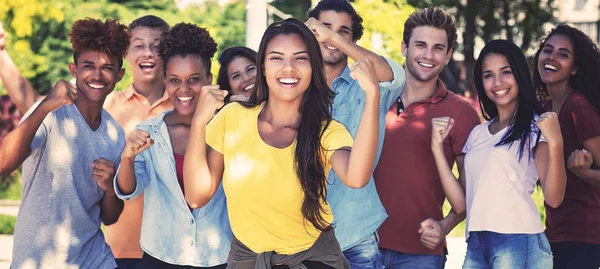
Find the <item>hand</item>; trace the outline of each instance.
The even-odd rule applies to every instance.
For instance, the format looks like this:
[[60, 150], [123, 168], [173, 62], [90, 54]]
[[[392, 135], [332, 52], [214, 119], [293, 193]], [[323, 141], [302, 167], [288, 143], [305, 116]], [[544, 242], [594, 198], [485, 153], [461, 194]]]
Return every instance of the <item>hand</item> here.
[[136, 129], [129, 135], [126, 142], [125, 147], [121, 155], [121, 159], [134, 159], [136, 155], [144, 151], [155, 143], [150, 137], [150, 134], [147, 132], [142, 130]]
[[0, 51], [3, 51], [5, 49], [5, 45], [7, 36], [7, 32], [5, 31], [1, 22], [0, 23]]
[[249, 98], [243, 95], [239, 94], [240, 95], [234, 95], [230, 96], [229, 101], [232, 102], [245, 102], [249, 101]]
[[102, 158], [97, 158], [92, 164], [93, 169], [92, 170], [92, 179], [97, 182], [98, 186], [104, 191], [109, 193], [114, 192], [113, 184], [113, 180], [115, 175], [115, 165], [112, 161]]
[[324, 25], [319, 21], [313, 17], [310, 17], [305, 23], [306, 26], [312, 31], [316, 38], [319, 43], [326, 42], [334, 33], [333, 31]]
[[378, 82], [374, 66], [372, 61], [366, 58], [360, 60], [353, 64], [349, 65], [350, 69], [350, 75], [353, 79], [358, 81], [361, 87], [367, 94], [372, 93], [379, 93], [379, 82]]
[[447, 233], [446, 228], [439, 222], [430, 218], [423, 221], [420, 225], [419, 234], [421, 235], [420, 240], [422, 245], [429, 249], [433, 250], [444, 240]]
[[219, 85], [208, 85], [202, 87], [196, 109], [194, 115], [194, 121], [202, 124], [206, 124], [212, 117], [217, 109], [220, 109], [224, 104], [224, 98], [227, 96], [228, 92], [224, 90], [221, 90]]
[[572, 152], [567, 161], [567, 166], [573, 173], [579, 177], [583, 177], [590, 169], [593, 162], [593, 158], [590, 152], [584, 149], [580, 150], [576, 150]]
[[431, 142], [432, 148], [438, 149], [443, 146], [443, 142], [449, 134], [449, 133], [452, 128], [454, 124], [454, 119], [449, 117], [440, 117], [432, 119], [432, 144]]
[[542, 133], [545, 137], [548, 144], [551, 145], [562, 145], [563, 141], [559, 122], [557, 114], [553, 112], [544, 113], [537, 119], [536, 124]]
[[64, 80], [59, 80], [55, 85], [46, 98], [44, 98], [43, 103], [52, 111], [57, 109], [64, 105], [70, 105], [74, 103], [77, 97], [77, 91], [76, 86]]

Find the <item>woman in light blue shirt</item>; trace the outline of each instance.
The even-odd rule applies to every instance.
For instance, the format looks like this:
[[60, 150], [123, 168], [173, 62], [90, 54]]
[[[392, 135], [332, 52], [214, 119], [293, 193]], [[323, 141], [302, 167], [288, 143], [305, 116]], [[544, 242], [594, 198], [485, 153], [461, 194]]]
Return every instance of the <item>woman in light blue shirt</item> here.
[[144, 206], [140, 244], [144, 252], [139, 266], [146, 269], [159, 268], [225, 268], [227, 258], [231, 243], [231, 230], [229, 225], [224, 192], [221, 186], [210, 202], [204, 207], [192, 210], [185, 201], [183, 190], [183, 160], [189, 137], [191, 123], [201, 88], [212, 83], [211, 58], [217, 50], [217, 45], [206, 29], [192, 24], [181, 23], [174, 26], [161, 40], [159, 50], [160, 57], [164, 60], [165, 85], [170, 99], [174, 106], [174, 110], [164, 112], [157, 117], [140, 123], [128, 137], [125, 148], [121, 156], [122, 161], [114, 184], [117, 195], [124, 200], [132, 199], [144, 192]]

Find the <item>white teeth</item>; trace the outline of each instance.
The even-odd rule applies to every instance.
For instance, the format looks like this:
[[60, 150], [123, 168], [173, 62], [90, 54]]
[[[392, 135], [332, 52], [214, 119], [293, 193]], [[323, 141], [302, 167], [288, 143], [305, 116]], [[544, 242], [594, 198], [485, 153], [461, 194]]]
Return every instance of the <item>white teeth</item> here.
[[503, 90], [494, 92], [494, 94], [499, 95], [503, 95], [509, 91], [509, 89], [505, 89], [507, 90]]
[[431, 68], [435, 65], [423, 63], [422, 62], [418, 62], [419, 65], [429, 68]]
[[338, 48], [331, 46], [327, 45], [323, 45], [328, 49], [332, 50], [336, 50]]
[[248, 86], [243, 89], [244, 92], [251, 90], [254, 86], [254, 84], [252, 84]]
[[156, 64], [150, 63], [141, 63], [140, 66], [147, 67], [152, 67]]
[[300, 80], [296, 78], [281, 78], [278, 80], [282, 83], [287, 84], [293, 84], [298, 82]]
[[191, 101], [189, 100], [193, 99], [193, 97], [178, 97], [176, 98], [180, 101], [186, 102], [184, 101]]
[[543, 66], [545, 67], [544, 68], [555, 71], [559, 70], [554, 66], [547, 64]]
[[102, 84], [98, 84], [88, 83], [88, 87], [89, 86], [92, 88], [97, 89], [101, 89], [105, 87], [106, 86]]

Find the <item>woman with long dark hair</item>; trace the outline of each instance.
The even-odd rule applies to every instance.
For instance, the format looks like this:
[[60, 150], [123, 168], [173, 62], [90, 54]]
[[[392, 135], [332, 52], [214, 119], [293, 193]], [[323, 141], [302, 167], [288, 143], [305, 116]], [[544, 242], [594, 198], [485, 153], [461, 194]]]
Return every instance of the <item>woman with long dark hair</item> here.
[[223, 89], [229, 92], [225, 102], [232, 101], [243, 101], [248, 99], [252, 95], [255, 84], [257, 71], [256, 64], [257, 53], [253, 50], [249, 48], [241, 46], [236, 46], [225, 49], [222, 53], [219, 58], [220, 67], [217, 79], [217, 84]]
[[567, 184], [564, 203], [558, 208], [546, 206], [546, 234], [551, 243], [554, 259], [554, 268], [600, 268], [600, 177], [600, 100], [600, 50], [589, 37], [579, 30], [566, 25], [558, 25], [543, 41], [535, 56], [534, 85], [537, 90], [539, 100], [545, 105], [545, 109], [557, 113], [564, 139], [564, 156], [567, 168]]
[[186, 199], [192, 207], [201, 207], [210, 199], [223, 179], [234, 240], [228, 262], [230, 268], [263, 268], [296, 266], [301, 263], [310, 268], [349, 268], [331, 227], [333, 218], [326, 200], [326, 184], [328, 171], [333, 168], [343, 182], [354, 189], [367, 185], [374, 164], [377, 142], [379, 87], [371, 60], [359, 60], [352, 68], [351, 76], [359, 81], [368, 98], [354, 145], [346, 127], [331, 119], [332, 90], [327, 86], [319, 44], [309, 29], [299, 20], [289, 19], [269, 25], [262, 39], [258, 55], [256, 90], [246, 104], [232, 103], [226, 106], [208, 123], [216, 109], [222, 106], [225, 93], [216, 86], [204, 86], [194, 118], [184, 168]]
[[[552, 258], [549, 244], [544, 234], [537, 209], [531, 196], [539, 180], [547, 204], [553, 207], [559, 206], [563, 199], [565, 187], [565, 171], [562, 154], [562, 138], [556, 113], [544, 113], [538, 104], [525, 57], [517, 46], [507, 40], [494, 40], [487, 43], [481, 52], [474, 69], [474, 83], [478, 93], [483, 116], [488, 121], [475, 127], [471, 132], [463, 150], [465, 157], [464, 185], [466, 190], [467, 226], [466, 234], [468, 246], [463, 268], [552, 268]], [[432, 147], [445, 188], [455, 182], [449, 167], [445, 162], [442, 145], [454, 122], [448, 118], [433, 119]], [[455, 196], [460, 198], [460, 189], [455, 187]]]
[[211, 59], [217, 49], [217, 45], [206, 29], [187, 23], [181, 23], [176, 25], [162, 36], [158, 50], [162, 60], [166, 89], [174, 109], [163, 112], [156, 117], [140, 123], [128, 137], [121, 159], [120, 169], [114, 183], [115, 190], [120, 199], [127, 200], [132, 199], [144, 193], [144, 208], [140, 243], [144, 253], [138, 268], [151, 269], [206, 268], [225, 268], [228, 253], [232, 238], [226, 207], [225, 195], [221, 186], [206, 206], [191, 210], [184, 200], [183, 164], [186, 157], [186, 149], [190, 134], [192, 118], [197, 107], [200, 92], [202, 87], [212, 82], [212, 75], [210, 71]]

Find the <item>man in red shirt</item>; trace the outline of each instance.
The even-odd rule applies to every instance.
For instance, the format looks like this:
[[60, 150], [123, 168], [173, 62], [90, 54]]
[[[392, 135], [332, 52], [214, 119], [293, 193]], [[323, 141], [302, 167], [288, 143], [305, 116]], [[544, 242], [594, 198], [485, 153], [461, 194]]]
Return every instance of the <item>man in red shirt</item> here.
[[446, 255], [444, 238], [464, 217], [465, 213], [452, 211], [444, 219], [442, 207], [446, 196], [442, 188], [431, 148], [431, 120], [437, 117], [450, 117], [455, 119], [455, 124], [444, 144], [444, 151], [451, 167], [455, 160], [461, 172], [463, 167], [463, 157], [462, 149], [472, 128], [479, 123], [479, 118], [473, 107], [465, 100], [446, 89], [439, 76], [445, 66], [449, 62], [456, 37], [456, 29], [452, 17], [439, 8], [429, 8], [415, 11], [405, 23], [402, 51], [406, 58], [406, 87], [389, 110], [386, 119], [386, 130], [381, 158], [374, 174], [377, 190], [389, 217], [379, 230], [380, 246], [385, 268], [443, 268], [446, 260]]

